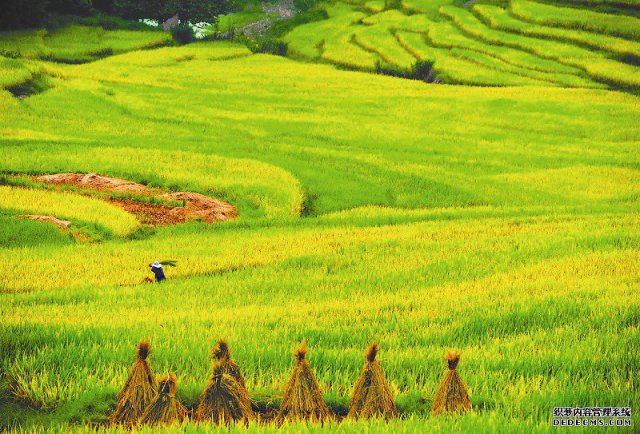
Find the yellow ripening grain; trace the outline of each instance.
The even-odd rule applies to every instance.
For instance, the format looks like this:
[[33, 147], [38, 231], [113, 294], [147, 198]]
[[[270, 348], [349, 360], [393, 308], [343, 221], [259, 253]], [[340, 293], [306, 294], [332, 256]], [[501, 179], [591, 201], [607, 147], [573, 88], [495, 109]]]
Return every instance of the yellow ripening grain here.
[[0, 208], [15, 210], [22, 213], [29, 214], [53, 216], [58, 218], [95, 224], [103, 227], [118, 236], [127, 236], [137, 229], [140, 225], [136, 218], [122, 209], [99, 199], [91, 198], [68, 192], [59, 192], [44, 190], [38, 190], [0, 186]]

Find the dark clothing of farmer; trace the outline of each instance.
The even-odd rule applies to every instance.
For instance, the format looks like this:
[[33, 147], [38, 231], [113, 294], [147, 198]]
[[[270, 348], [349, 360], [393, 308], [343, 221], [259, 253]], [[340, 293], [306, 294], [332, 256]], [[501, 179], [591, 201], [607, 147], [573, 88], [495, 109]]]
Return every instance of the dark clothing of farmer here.
[[162, 265], [157, 261], [152, 264], [150, 264], [151, 270], [154, 274], [155, 276], [156, 282], [160, 282], [167, 279], [166, 278], [162, 267]]

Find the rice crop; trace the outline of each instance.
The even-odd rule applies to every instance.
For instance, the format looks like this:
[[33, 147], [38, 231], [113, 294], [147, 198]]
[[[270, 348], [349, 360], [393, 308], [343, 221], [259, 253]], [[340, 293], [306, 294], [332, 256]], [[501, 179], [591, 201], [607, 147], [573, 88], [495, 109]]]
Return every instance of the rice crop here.
[[127, 236], [137, 229], [140, 225], [136, 218], [119, 207], [109, 204], [101, 200], [70, 193], [0, 186], [0, 208], [18, 211], [24, 214], [49, 215], [60, 218], [96, 224], [118, 236]]
[[566, 41], [610, 52], [611, 54], [624, 55], [640, 56], [640, 42], [625, 39], [596, 33], [564, 28], [552, 27], [519, 20], [510, 15], [507, 10], [491, 5], [475, 5], [472, 10], [492, 27], [496, 29], [509, 31], [529, 36]]
[[466, 54], [467, 58], [455, 55], [452, 50], [433, 47], [426, 42], [424, 35], [416, 33], [404, 32], [397, 32], [396, 37], [400, 45], [421, 61], [433, 62], [433, 68], [437, 75], [437, 80], [446, 83], [454, 83], [485, 86], [526, 85], [544, 85], [544, 83], [525, 77], [515, 75], [505, 71], [499, 71], [486, 65], [487, 61], [492, 62], [490, 58], [485, 57], [479, 61], [469, 60], [473, 58], [478, 59], [478, 54], [460, 49], [457, 54]]
[[425, 32], [433, 22], [425, 15], [419, 14], [407, 15], [395, 9], [391, 9], [386, 11], [368, 16], [362, 20], [362, 24], [373, 26], [375, 25], [385, 27], [390, 30], [403, 30], [419, 32]]
[[370, 0], [372, 1], [368, 1], [365, 3], [365, 7], [369, 10], [376, 13], [383, 11], [385, 4], [384, 0]]
[[106, 30], [96, 26], [90, 26], [71, 25], [51, 32], [43, 30], [24, 32], [14, 32], [0, 33], [0, 54], [9, 53], [23, 57], [73, 63], [87, 62], [108, 55], [116, 54], [128, 51], [155, 47], [165, 45], [171, 42], [171, 37], [168, 33], [157, 31]]
[[311, 58], [315, 58], [321, 55], [320, 47], [323, 43], [341, 38], [344, 34], [345, 30], [352, 24], [364, 18], [366, 14], [355, 10], [352, 6], [342, 3], [338, 3], [326, 8], [329, 17], [327, 20], [323, 20], [302, 25], [295, 28], [284, 37], [284, 41], [288, 43], [288, 51], [290, 51], [295, 55]]
[[336, 34], [333, 38], [323, 41], [321, 58], [338, 66], [348, 68], [366, 71], [373, 71], [380, 59], [378, 54], [367, 50], [355, 43], [354, 39], [353, 30], [348, 28], [340, 35]]
[[440, 22], [430, 26], [428, 32], [426, 33], [430, 43], [435, 47], [450, 48], [456, 47], [475, 51], [495, 57], [507, 63], [524, 68], [547, 73], [551, 73], [559, 79], [568, 74], [577, 75], [581, 73], [577, 68], [571, 67], [552, 60], [542, 58], [531, 53], [517, 49], [488, 44], [481, 41], [465, 35], [453, 23], [447, 22]]
[[[418, 59], [434, 61], [437, 75], [449, 81], [480, 86], [427, 83], [249, 52], [241, 45], [215, 42], [127, 53], [79, 65], [33, 62], [52, 80], [53, 88], [22, 99], [0, 91], [0, 171], [6, 175], [93, 171], [175, 191], [192, 191], [219, 197], [239, 207], [239, 219], [214, 225], [192, 222], [81, 244], [45, 238], [46, 223], [13, 224], [13, 214], [0, 218], [0, 372], [0, 427], [5, 432], [228, 432], [548, 432], [554, 406], [636, 405], [640, 398], [634, 379], [639, 365], [637, 286], [640, 240], [638, 227], [640, 112], [637, 95], [608, 89], [566, 88], [507, 72], [508, 65], [588, 79], [580, 69], [520, 48], [502, 46], [457, 30], [449, 48], [429, 34], [398, 30], [388, 35]], [[179, 420], [199, 405], [213, 368], [207, 362], [211, 344], [221, 336], [229, 340], [256, 419], [220, 427], [213, 421]], [[172, 424], [125, 426], [108, 424], [141, 339], [154, 344], [148, 361], [155, 373], [175, 372], [180, 386], [169, 376], [146, 421]], [[67, 213], [72, 221], [101, 223], [126, 232], [117, 207], [75, 193], [1, 186], [2, 208], [14, 214], [23, 194], [32, 195], [25, 205], [55, 214]], [[270, 422], [286, 396], [283, 387], [299, 361], [291, 362], [291, 346], [305, 338], [312, 349], [308, 362], [322, 399], [335, 418], [322, 423]], [[381, 344], [380, 364], [400, 417], [384, 421], [346, 418], [356, 379], [364, 370], [362, 352], [372, 341]], [[459, 368], [473, 411], [449, 417], [430, 414], [446, 367], [441, 356], [453, 348], [464, 354]], [[176, 261], [163, 284], [141, 284], [150, 262], [170, 258]], [[233, 369], [215, 377], [212, 389], [240, 397]], [[342, 39], [365, 25], [347, 21], [331, 30]], [[364, 11], [337, 5], [343, 12], [366, 17]], [[455, 25], [448, 19], [434, 29], [443, 32]], [[306, 29], [307, 41], [324, 40]]]
[[[450, 53], [464, 59], [477, 62], [486, 67], [538, 80], [541, 86], [545, 82], [551, 84], [562, 85], [566, 87], [600, 87], [595, 83], [588, 79], [580, 77], [577, 69], [571, 69], [558, 63], [546, 60], [525, 52], [511, 48], [491, 46], [465, 36], [459, 33], [457, 28], [453, 24], [444, 22], [431, 25], [426, 37], [433, 46], [450, 49]], [[572, 71], [571, 75], [565, 71]]]
[[384, 26], [375, 25], [360, 28], [354, 35], [354, 41], [362, 47], [379, 55], [382, 60], [402, 71], [410, 72], [415, 64], [416, 58], [411, 53], [404, 49]]
[[515, 16], [524, 20], [550, 26], [590, 31], [628, 38], [636, 41], [640, 39], [640, 19], [630, 16], [615, 14], [610, 14], [591, 11], [587, 9], [571, 8], [557, 6], [525, 0], [512, 0], [510, 4], [510, 10]]
[[411, 12], [416, 12], [424, 14], [433, 19], [437, 19], [439, 14], [438, 10], [440, 6], [451, 4], [453, 2], [450, 0], [404, 0], [402, 3], [402, 7], [407, 10]]
[[4, 248], [29, 247], [48, 244], [61, 245], [71, 244], [74, 240], [67, 234], [65, 234], [53, 225], [45, 224], [27, 219], [19, 218], [13, 214], [0, 214], [0, 245]]
[[25, 82], [32, 78], [32, 73], [24, 64], [17, 60], [0, 56], [0, 88], [8, 88]]
[[[602, 53], [571, 45], [549, 40], [533, 38], [516, 34], [504, 32], [487, 27], [470, 12], [461, 8], [450, 6], [442, 6], [439, 11], [445, 16], [449, 18], [464, 32], [487, 43], [521, 49], [532, 53], [544, 58], [552, 59], [570, 66], [578, 67], [595, 79], [625, 87], [637, 87], [639, 83], [637, 73], [640, 68], [617, 61], [606, 58]], [[592, 62], [599, 65], [598, 74], [593, 74]]]

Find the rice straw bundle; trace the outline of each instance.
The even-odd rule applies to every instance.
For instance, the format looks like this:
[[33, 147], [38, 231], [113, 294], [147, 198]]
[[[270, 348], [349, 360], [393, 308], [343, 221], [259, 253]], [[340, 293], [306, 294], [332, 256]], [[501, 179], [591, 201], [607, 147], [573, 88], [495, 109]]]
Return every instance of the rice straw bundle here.
[[223, 340], [219, 340], [217, 345], [212, 354], [214, 359], [219, 362], [220, 366], [226, 374], [232, 376], [243, 389], [246, 389], [245, 381], [238, 366], [231, 357], [229, 348], [227, 342]]
[[354, 389], [350, 404], [349, 412], [347, 417], [356, 419], [361, 418], [383, 417], [386, 419], [393, 418], [398, 416], [398, 411], [392, 394], [387, 381], [380, 365], [376, 358], [378, 350], [377, 344], [373, 343], [369, 348], [365, 357], [365, 362], [362, 373], [359, 378]]
[[435, 415], [445, 412], [451, 413], [456, 411], [462, 413], [472, 410], [472, 406], [465, 386], [457, 370], [457, 366], [459, 362], [460, 356], [458, 353], [449, 353], [445, 356], [448, 364], [448, 370], [444, 378], [438, 387], [433, 405], [430, 412]]
[[237, 365], [231, 360], [228, 347], [224, 341], [220, 341], [213, 354], [215, 358], [212, 375], [201, 397], [199, 406], [196, 411], [196, 419], [200, 421], [212, 421], [219, 424], [227, 424], [238, 421], [248, 422], [253, 416], [250, 398], [244, 384], [244, 380]]
[[131, 426], [136, 423], [143, 413], [145, 408], [155, 396], [157, 392], [157, 386], [155, 378], [146, 360], [150, 351], [149, 346], [149, 342], [139, 342], [137, 353], [137, 358], [121, 391], [117, 397], [116, 409], [110, 418], [111, 422], [115, 424], [122, 424], [127, 426]]
[[176, 376], [172, 373], [167, 375], [159, 381], [158, 393], [146, 409], [140, 421], [142, 423], [151, 425], [168, 424], [178, 421], [182, 421], [187, 417], [188, 413], [187, 409], [180, 403], [176, 397], [177, 381]]
[[318, 383], [306, 357], [307, 349], [306, 343], [304, 341], [296, 352], [296, 365], [289, 380], [286, 385], [279, 414], [278, 415], [278, 421], [291, 420], [303, 420], [315, 422], [321, 422], [333, 418], [324, 400]]

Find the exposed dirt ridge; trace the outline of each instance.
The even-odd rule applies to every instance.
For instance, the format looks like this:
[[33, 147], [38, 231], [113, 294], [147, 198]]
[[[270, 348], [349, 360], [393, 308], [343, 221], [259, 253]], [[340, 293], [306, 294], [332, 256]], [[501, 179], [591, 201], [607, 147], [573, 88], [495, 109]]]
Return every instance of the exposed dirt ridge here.
[[182, 223], [187, 221], [200, 220], [207, 223], [213, 223], [238, 218], [236, 207], [226, 202], [202, 194], [190, 192], [168, 192], [155, 189], [151, 189], [144, 185], [132, 181], [90, 173], [86, 174], [78, 173], [60, 173], [35, 177], [38, 181], [51, 184], [66, 185], [72, 185], [82, 189], [89, 189], [104, 192], [109, 192], [147, 196], [156, 198], [166, 202], [179, 202], [181, 206], [174, 206], [130, 199], [108, 198], [109, 201], [122, 207], [127, 211], [135, 215], [144, 224], [162, 225]]
[[72, 222], [66, 220], [62, 220], [52, 216], [44, 215], [28, 215], [18, 215], [18, 217], [31, 220], [51, 223], [58, 227], [62, 229], [67, 229]]

